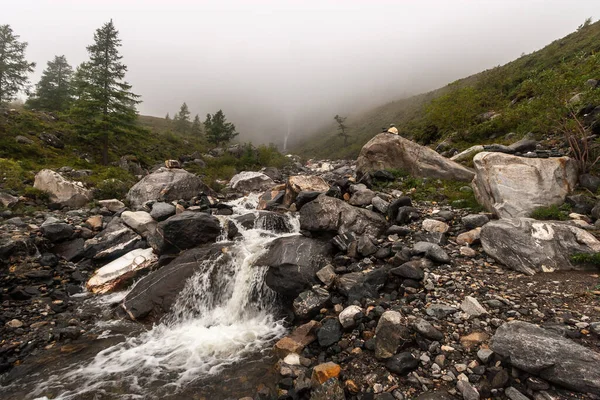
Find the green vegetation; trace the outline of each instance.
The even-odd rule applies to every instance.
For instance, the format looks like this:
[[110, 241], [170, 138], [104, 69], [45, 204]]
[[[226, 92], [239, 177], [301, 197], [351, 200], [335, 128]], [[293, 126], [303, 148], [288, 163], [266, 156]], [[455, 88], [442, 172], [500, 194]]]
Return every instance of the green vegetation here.
[[[573, 108], [576, 115], [583, 115], [587, 105], [600, 106], [600, 89], [586, 85], [587, 79], [600, 79], [600, 22], [592, 23], [586, 22], [575, 32], [533, 53], [525, 55], [514, 61], [457, 81], [435, 91], [384, 105], [364, 114], [349, 117], [348, 122], [353, 128], [354, 133], [347, 147], [342, 146], [342, 139], [335, 134], [337, 127], [334, 123], [291, 150], [303, 156], [329, 158], [355, 158], [364, 144], [379, 132], [380, 128], [395, 122], [401, 134], [426, 144], [448, 139], [457, 149], [463, 149], [473, 144], [484, 144], [499, 140], [504, 135], [514, 131], [519, 138], [530, 131], [539, 138], [556, 135], [561, 139], [565, 129], [575, 129], [575, 121], [569, 117], [569, 109]], [[567, 102], [576, 94], [580, 95], [570, 103]], [[600, 128], [600, 123], [596, 123], [596, 129]]]
[[600, 266], [600, 253], [576, 253], [570, 257], [571, 261], [572, 262], [576, 264], [584, 264], [596, 266]]
[[191, 127], [190, 116], [190, 112], [188, 107], [185, 101], [181, 106], [179, 112], [175, 114], [173, 118], [174, 126], [174, 130], [179, 133], [184, 134], [189, 134]]
[[73, 74], [73, 69], [68, 63], [65, 56], [55, 56], [54, 60], [48, 62], [47, 67], [43, 72], [42, 76], [36, 87], [36, 92], [26, 101], [26, 106], [31, 109], [56, 112], [66, 112], [71, 107], [73, 99], [73, 95], [71, 87], [71, 81]]
[[566, 203], [560, 206], [554, 205], [546, 207], [540, 207], [534, 210], [531, 214], [531, 218], [539, 220], [555, 220], [564, 221], [569, 220], [570, 206]]
[[207, 140], [212, 143], [218, 146], [219, 144], [228, 142], [238, 135], [234, 123], [228, 122], [222, 110], [218, 110], [214, 115], [208, 114], [204, 123]]
[[14, 34], [9, 25], [0, 25], [0, 105], [7, 103], [14, 99], [18, 92], [26, 87], [28, 80], [28, 74], [33, 71], [36, 63], [31, 63], [25, 60], [25, 50], [27, 46], [27, 42], [18, 42], [19, 36]]
[[420, 178], [411, 176], [408, 172], [400, 170], [386, 170], [396, 176], [396, 181], [374, 181], [374, 190], [393, 189], [399, 190], [410, 196], [414, 200], [419, 202], [424, 201], [431, 201], [449, 204], [457, 208], [468, 208], [474, 211], [484, 211], [477, 201], [471, 188], [463, 182], [436, 179]]
[[348, 127], [344, 123], [347, 118], [348, 117], [342, 117], [337, 114], [333, 117], [338, 126], [338, 136], [343, 137], [344, 141], [344, 148], [348, 145], [347, 141], [349, 136], [347, 132]]

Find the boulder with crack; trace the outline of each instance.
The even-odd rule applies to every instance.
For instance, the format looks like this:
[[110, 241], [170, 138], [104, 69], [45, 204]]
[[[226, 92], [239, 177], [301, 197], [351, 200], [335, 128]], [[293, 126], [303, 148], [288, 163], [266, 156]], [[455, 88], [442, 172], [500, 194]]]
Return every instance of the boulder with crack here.
[[146, 249], [136, 249], [109, 263], [96, 271], [94, 275], [88, 281], [86, 285], [87, 289], [94, 293], [106, 293], [121, 288], [127, 282], [135, 278], [141, 271], [149, 269], [157, 261], [157, 257], [153, 252], [151, 248]]

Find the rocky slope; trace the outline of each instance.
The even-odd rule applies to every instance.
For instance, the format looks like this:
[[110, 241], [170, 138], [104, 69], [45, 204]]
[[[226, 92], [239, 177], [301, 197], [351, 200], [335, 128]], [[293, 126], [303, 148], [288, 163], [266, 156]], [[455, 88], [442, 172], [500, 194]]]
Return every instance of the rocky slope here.
[[[600, 398], [600, 309], [597, 270], [573, 261], [572, 255], [595, 255], [600, 249], [593, 223], [594, 203], [568, 221], [537, 221], [521, 216], [497, 220], [493, 213], [479, 213], [435, 201], [415, 201], [415, 191], [402, 192], [393, 186], [397, 179], [386, 170], [361, 171], [363, 183], [356, 183], [356, 163], [322, 161], [299, 168], [291, 177], [272, 170], [235, 176], [224, 194], [216, 195], [183, 170], [164, 168], [142, 179], [128, 194], [129, 208], [117, 200], [103, 201], [93, 208], [63, 209], [19, 217], [4, 211], [0, 228], [2, 303], [0, 318], [0, 361], [4, 384], [21, 381], [56, 346], [66, 353], [97, 339], [90, 332], [99, 318], [132, 320], [139, 325], [158, 321], [171, 310], [187, 279], [203, 266], [202, 261], [223, 253], [225, 244], [239, 240], [236, 225], [268, 226], [271, 231], [290, 232], [282, 214], [293, 213], [299, 217], [301, 234], [274, 239], [254, 265], [266, 268], [265, 284], [276, 294], [275, 301], [290, 330], [272, 342], [278, 376], [276, 388], [258, 384], [248, 396], [258, 399], [467, 399], [492, 398], [525, 399]], [[118, 305], [103, 316], [80, 311], [81, 298], [126, 287], [138, 278], [136, 286]], [[262, 193], [258, 209], [231, 221], [232, 209], [226, 202], [253, 192]], [[498, 170], [476, 166], [479, 180]], [[593, 200], [570, 197], [566, 198], [579, 208]], [[503, 205], [515, 200], [503, 193]]]

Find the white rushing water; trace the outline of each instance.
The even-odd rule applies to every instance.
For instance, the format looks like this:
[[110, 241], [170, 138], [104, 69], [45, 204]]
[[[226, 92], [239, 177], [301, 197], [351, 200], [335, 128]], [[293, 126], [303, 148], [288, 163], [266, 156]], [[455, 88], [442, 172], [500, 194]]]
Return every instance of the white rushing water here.
[[[87, 393], [92, 399], [94, 393], [118, 393], [123, 398], [151, 398], [156, 395], [155, 389], [157, 385], [172, 392], [180, 389], [192, 381], [217, 374], [229, 365], [240, 361], [249, 355], [261, 350], [285, 333], [285, 329], [281, 321], [275, 319], [272, 312], [273, 294], [262, 282], [267, 269], [254, 266], [255, 260], [263, 254], [268, 243], [278, 237], [295, 234], [300, 230], [298, 220], [288, 215], [286, 221], [292, 233], [281, 235], [265, 229], [246, 229], [238, 225], [242, 238], [229, 245], [227, 252], [232, 257], [221, 255], [215, 258], [201, 261], [206, 267], [187, 281], [170, 314], [149, 330], [100, 352], [90, 361], [85, 361], [57, 374], [37, 387], [33, 396], [45, 396], [51, 389], [54, 393], [62, 387], [58, 399], [80, 398]], [[251, 208], [255, 208], [258, 198], [254, 196], [231, 202], [235, 215], [248, 214]], [[75, 382], [78, 389], [71, 389]]]

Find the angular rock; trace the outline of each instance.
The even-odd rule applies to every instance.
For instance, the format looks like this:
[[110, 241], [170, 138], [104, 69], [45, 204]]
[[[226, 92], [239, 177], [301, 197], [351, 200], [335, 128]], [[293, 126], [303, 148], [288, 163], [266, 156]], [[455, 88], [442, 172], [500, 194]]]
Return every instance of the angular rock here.
[[58, 173], [48, 169], [43, 169], [35, 175], [34, 187], [49, 194], [50, 202], [73, 208], [82, 207], [92, 200], [93, 196], [92, 192], [84, 187], [81, 183], [68, 180]]
[[432, 304], [425, 310], [426, 314], [430, 316], [438, 319], [442, 319], [459, 311], [454, 307], [448, 305], [442, 304]]
[[52, 251], [59, 256], [67, 261], [76, 261], [84, 256], [84, 244], [85, 242], [83, 238], [77, 238], [75, 239], [57, 244], [56, 243], [52, 249]]
[[68, 239], [73, 235], [74, 231], [73, 227], [69, 224], [60, 221], [55, 218], [49, 218], [41, 225], [40, 230], [45, 238], [46, 238], [52, 242], [58, 242], [63, 240]]
[[470, 245], [475, 243], [479, 241], [480, 239], [481, 232], [481, 228], [476, 228], [469, 231], [459, 234], [456, 238], [456, 243], [462, 246], [465, 245]]
[[577, 391], [587, 393], [600, 394], [600, 354], [580, 345], [553, 332], [523, 321], [510, 321], [498, 328], [492, 340], [491, 349], [502, 357], [508, 357], [513, 366], [534, 375], [558, 385]]
[[472, 296], [466, 296], [461, 305], [461, 310], [467, 314], [471, 317], [478, 317], [482, 315], [487, 314], [487, 310]]
[[139, 234], [143, 236], [154, 233], [157, 224], [150, 214], [144, 211], [125, 211], [120, 215], [123, 222], [130, 227]]
[[426, 338], [432, 340], [439, 341], [443, 340], [444, 336], [442, 332], [437, 329], [430, 323], [424, 319], [420, 318], [413, 324], [413, 328], [420, 334]]
[[594, 194], [597, 193], [597, 192], [600, 187], [600, 177], [594, 175], [588, 174], [581, 174], [579, 177], [579, 185], [584, 188], [588, 190]]
[[484, 225], [489, 222], [489, 219], [487, 215], [483, 214], [470, 214], [465, 216], [461, 219], [463, 224], [465, 225], [465, 228], [471, 230]]
[[464, 400], [478, 400], [480, 399], [480, 395], [478, 391], [467, 381], [463, 380], [459, 380], [457, 383], [457, 387], [458, 391], [462, 394]]
[[125, 204], [117, 199], [109, 199], [107, 200], [99, 200], [98, 202], [101, 206], [106, 208], [111, 212], [116, 212], [124, 208], [125, 208]]
[[375, 332], [375, 357], [379, 359], [387, 359], [393, 356], [399, 349], [404, 347], [408, 344], [413, 341], [412, 333], [406, 325], [401, 313], [394, 311], [385, 311], [381, 316], [378, 322]]
[[529, 400], [529, 398], [513, 387], [512, 386], [507, 388], [506, 388], [504, 394], [511, 400]]
[[567, 223], [551, 221], [540, 221], [528, 218], [515, 218], [493, 221], [485, 225], [481, 231], [481, 242], [485, 252], [502, 264], [512, 269], [531, 275], [537, 272], [550, 272], [556, 270], [568, 270], [585, 268], [587, 266], [571, 263], [570, 256], [577, 253], [595, 253], [600, 251], [600, 242], [588, 232]]
[[318, 314], [319, 310], [325, 306], [330, 301], [330, 295], [327, 290], [318, 286], [315, 286], [309, 290], [301, 292], [297, 298], [293, 302], [293, 311], [296, 316], [302, 319], [308, 318]]
[[375, 210], [384, 215], [386, 215], [388, 211], [390, 204], [390, 203], [384, 200], [377, 196], [376, 196], [372, 199], [371, 203], [373, 206], [374, 210]]
[[364, 188], [353, 193], [349, 201], [350, 205], [361, 207], [369, 205], [372, 201], [375, 196], [375, 192], [369, 189]]
[[221, 226], [219, 221], [216, 217], [202, 212], [185, 211], [163, 221], [158, 224], [156, 231], [150, 238], [150, 243], [157, 253], [161, 254], [168, 253], [175, 253], [195, 247], [201, 244], [213, 242], [218, 238], [221, 232]]
[[9, 194], [5, 192], [0, 192], [0, 203], [3, 207], [8, 208], [10, 208], [14, 206], [19, 202], [18, 198]]
[[286, 183], [285, 194], [283, 204], [288, 206], [295, 202], [297, 197], [300, 192], [325, 192], [329, 190], [329, 185], [321, 177], [308, 175], [299, 175], [295, 176], [290, 176]]
[[387, 224], [384, 217], [374, 212], [361, 208], [354, 207], [341, 200], [322, 195], [315, 200], [305, 205], [300, 211], [300, 217], [301, 229], [307, 230], [313, 232], [336, 232], [340, 234], [350, 232], [357, 235], [362, 235], [364, 234], [376, 237], [384, 230]]
[[354, 305], [350, 305], [343, 310], [339, 315], [338, 318], [343, 328], [350, 328], [356, 326], [355, 316], [363, 312], [362, 308], [358, 306]]
[[278, 341], [274, 346], [274, 352], [279, 358], [283, 358], [289, 354], [300, 354], [304, 348], [313, 342], [317, 339], [316, 332], [321, 326], [322, 323], [312, 320], [298, 327], [291, 333]]
[[257, 192], [261, 192], [267, 190], [275, 185], [275, 182], [270, 177], [263, 173], [251, 171], [244, 171], [233, 176], [228, 184], [230, 188], [244, 193]]
[[341, 338], [343, 333], [341, 324], [339, 323], [338, 319], [334, 318], [328, 318], [323, 321], [321, 327], [317, 331], [317, 337], [320, 347], [328, 347], [338, 342]]
[[476, 175], [472, 183], [472, 187], [479, 202], [489, 211], [501, 218], [525, 217], [530, 215], [536, 208], [562, 204], [569, 193], [574, 189], [577, 182], [577, 169], [575, 161], [567, 157], [553, 158], [525, 158], [504, 154], [483, 152], [475, 156], [474, 161]]
[[417, 369], [419, 365], [419, 360], [413, 356], [410, 352], [403, 352], [393, 356], [387, 361], [385, 365], [388, 370], [394, 373], [402, 376], [407, 374], [411, 371]]
[[324, 383], [331, 378], [337, 378], [341, 372], [341, 368], [339, 365], [332, 362], [325, 363], [314, 366], [311, 380], [314, 388]]
[[471, 181], [474, 175], [472, 171], [452, 161], [445, 158], [430, 148], [420, 145], [401, 136], [383, 133], [376, 136], [363, 146], [357, 161], [357, 175], [360, 177], [372, 171], [384, 169], [399, 169], [409, 172], [412, 176], [437, 178], [450, 180]]
[[376, 253], [378, 249], [376, 245], [371, 238], [367, 235], [364, 235], [359, 238], [357, 245], [357, 250], [362, 257], [367, 257]]
[[235, 217], [233, 219], [245, 229], [260, 229], [278, 233], [290, 233], [294, 230], [289, 221], [288, 217], [284, 214], [268, 211], [263, 211], [261, 210]]
[[[155, 321], [170, 310], [175, 301], [185, 287], [186, 281], [196, 273], [205, 272], [214, 263], [224, 264], [232, 261], [232, 255], [222, 250], [228, 245], [224, 243], [213, 243], [189, 250], [183, 253], [169, 264], [147, 275], [139, 281], [123, 300], [122, 307], [130, 318], [137, 321], [148, 319]], [[219, 277], [211, 277], [212, 280]]]
[[349, 273], [338, 276], [337, 280], [335, 285], [339, 292], [347, 296], [349, 302], [355, 301], [359, 301], [364, 298], [378, 298], [378, 290], [387, 282], [390, 269], [389, 265], [357, 272]]
[[426, 231], [429, 232], [446, 233], [449, 229], [449, 225], [443, 222], [437, 220], [431, 219], [425, 219], [422, 224], [422, 228]]
[[158, 258], [153, 252], [151, 248], [146, 249], [139, 249], [133, 250], [99, 269], [95, 273], [88, 281], [86, 285], [87, 289], [94, 293], [106, 293], [120, 288], [125, 282], [130, 281], [136, 277], [141, 271], [149, 268], [157, 262]]
[[257, 260], [256, 265], [269, 267], [264, 281], [271, 289], [287, 298], [295, 298], [303, 291], [318, 283], [316, 279], [316, 273], [327, 264], [332, 251], [332, 246], [328, 243], [299, 235], [278, 238], [271, 242], [266, 253]]
[[424, 272], [420, 267], [423, 263], [418, 260], [416, 261], [410, 261], [405, 263], [398, 267], [391, 269], [390, 272], [394, 275], [407, 279], [411, 279], [417, 281], [421, 281], [424, 277]]
[[151, 200], [168, 202], [176, 200], [189, 200], [203, 193], [208, 194], [212, 194], [212, 190], [202, 182], [201, 178], [182, 169], [170, 169], [162, 167], [143, 178], [131, 188], [127, 194], [126, 198], [134, 209], [140, 207], [146, 202]]
[[346, 398], [344, 390], [341, 385], [338, 379], [334, 378], [331, 378], [315, 389], [311, 393], [310, 400], [345, 400]]
[[136, 245], [143, 239], [136, 233], [122, 222], [121, 218], [114, 218], [104, 231], [100, 233], [93, 238], [86, 241], [84, 245], [84, 253], [85, 257], [97, 260], [105, 260], [114, 259], [134, 249]]
[[425, 242], [421, 241], [416, 243], [413, 247], [413, 252], [417, 254], [424, 254], [428, 258], [432, 260], [441, 263], [449, 263], [451, 259], [449, 255], [438, 245], [433, 243]]
[[337, 275], [333, 266], [331, 265], [327, 265], [318, 271], [317, 271], [316, 275], [321, 282], [328, 288], [332, 286], [334, 282]]

